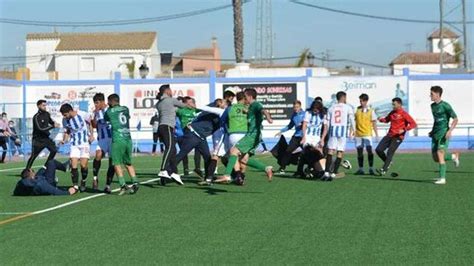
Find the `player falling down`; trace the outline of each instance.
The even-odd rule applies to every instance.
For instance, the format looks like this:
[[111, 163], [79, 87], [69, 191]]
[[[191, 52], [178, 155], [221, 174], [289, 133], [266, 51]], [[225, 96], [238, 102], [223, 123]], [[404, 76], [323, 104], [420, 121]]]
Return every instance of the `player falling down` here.
[[263, 105], [258, 101], [256, 100], [257, 94], [256, 89], [246, 89], [244, 93], [245, 93], [246, 104], [249, 105], [247, 113], [248, 121], [248, 130], [246, 134], [235, 146], [231, 148], [229, 160], [226, 169], [225, 174], [215, 181], [217, 183], [227, 183], [231, 181], [231, 174], [234, 169], [236, 177], [236, 184], [240, 185], [244, 184], [244, 176], [247, 165], [261, 171], [265, 171], [269, 181], [271, 181], [273, 176], [273, 171], [271, 166], [266, 166], [259, 161], [250, 157], [255, 154], [255, 150], [259, 145], [261, 141], [262, 133], [261, 135], [263, 119], [266, 118], [269, 123], [274, 123], [268, 111], [263, 109]]
[[[439, 164], [439, 178], [434, 183], [441, 185], [446, 184], [446, 161], [452, 160], [457, 168], [460, 162], [459, 161], [460, 153], [455, 153], [449, 154], [447, 150], [452, 133], [458, 123], [458, 119], [456, 114], [449, 103], [446, 102], [441, 99], [443, 90], [440, 86], [433, 86], [430, 90], [430, 97], [433, 102], [431, 105], [431, 109], [434, 120], [432, 131], [428, 134], [432, 139], [432, 156], [434, 161]], [[451, 127], [449, 124], [450, 119], [452, 119]]]
[[[331, 181], [335, 178], [342, 161], [348, 136], [352, 138], [354, 131], [355, 124], [354, 119], [354, 113], [352, 107], [346, 103], [346, 93], [340, 90], [336, 95], [337, 103], [330, 107], [327, 114], [326, 122], [329, 128], [328, 152], [327, 156], [324, 176], [320, 179], [323, 181]], [[332, 158], [336, 152], [337, 159], [333, 162]]]
[[356, 122], [355, 138], [357, 153], [357, 155], [359, 170], [354, 174], [359, 175], [363, 175], [365, 174], [363, 166], [364, 162], [364, 158], [363, 151], [365, 146], [368, 155], [369, 171], [369, 175], [375, 175], [373, 167], [374, 163], [374, 155], [372, 150], [373, 138], [373, 131], [378, 139], [377, 122], [377, 117], [374, 109], [371, 108], [368, 104], [369, 96], [366, 94], [362, 94], [359, 96], [360, 104], [355, 113], [355, 124]]
[[326, 116], [324, 112], [324, 108], [322, 102], [318, 101], [313, 101], [313, 102], [306, 112], [304, 118], [302, 126], [302, 137], [301, 142], [303, 145], [303, 150], [299, 160], [297, 170], [293, 177], [300, 177], [307, 176], [304, 170], [304, 165], [308, 165], [307, 172], [309, 176], [317, 176], [321, 177], [324, 173], [323, 164], [324, 153], [323, 155], [324, 140], [328, 130], [328, 126], [323, 126], [326, 121]]
[[109, 162], [106, 177], [106, 185], [103, 191], [108, 194], [111, 193], [111, 185], [115, 172], [110, 153], [112, 142], [112, 133], [110, 124], [105, 120], [105, 114], [108, 108], [108, 106], [105, 101], [105, 97], [103, 93], [96, 93], [93, 98], [95, 108], [94, 112], [94, 116], [91, 122], [93, 127], [96, 128], [98, 144], [96, 150], [95, 158], [93, 162], [93, 189], [98, 189], [98, 176], [100, 171], [101, 165], [101, 161], [105, 156], [107, 154], [109, 158]]
[[[377, 169], [377, 172], [382, 176], [386, 175], [387, 172], [392, 163], [393, 157], [396, 151], [403, 141], [405, 136], [406, 132], [417, 127], [417, 125], [413, 118], [404, 110], [402, 106], [402, 99], [397, 97], [392, 99], [392, 103], [393, 109], [386, 117], [380, 117], [379, 121], [383, 123], [390, 123], [390, 127], [387, 135], [383, 137], [376, 148], [376, 153], [384, 163], [383, 167], [381, 169]], [[394, 173], [393, 175], [395, 176], [398, 174]], [[384, 152], [388, 149], [387, 153]]]
[[[60, 111], [63, 116], [63, 126], [65, 130], [64, 132], [63, 139], [60, 143], [63, 144], [70, 142], [71, 145], [70, 150], [71, 172], [71, 177], [74, 189], [83, 192], [87, 189], [85, 187], [88, 174], [88, 162], [90, 155], [90, 144], [94, 139], [92, 132], [91, 121], [90, 115], [82, 111], [74, 110], [70, 104], [66, 103], [60, 107]], [[78, 184], [79, 175], [78, 168], [78, 164], [80, 164], [81, 170], [81, 183], [79, 188]]]
[[[132, 164], [132, 143], [129, 125], [130, 116], [128, 107], [120, 105], [120, 100], [119, 95], [115, 94], [108, 95], [108, 103], [109, 107], [105, 114], [105, 121], [110, 123], [112, 131], [112, 145], [111, 152], [112, 162], [114, 166], [115, 172], [118, 178], [120, 186], [120, 190], [119, 195], [123, 195], [128, 191], [129, 194], [134, 194], [139, 190], [139, 185], [134, 168]], [[133, 184], [127, 187], [124, 177], [122, 166], [123, 164], [125, 166]]]

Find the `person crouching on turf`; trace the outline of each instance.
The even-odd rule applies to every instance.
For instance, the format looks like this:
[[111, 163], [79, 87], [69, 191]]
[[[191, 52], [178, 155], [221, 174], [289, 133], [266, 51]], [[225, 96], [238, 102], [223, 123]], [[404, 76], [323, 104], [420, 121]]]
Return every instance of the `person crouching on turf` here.
[[322, 102], [318, 101], [314, 101], [305, 113], [302, 128], [302, 137], [301, 141], [304, 146], [303, 152], [298, 163], [298, 167], [294, 177], [301, 177], [306, 176], [303, 165], [308, 164], [309, 174], [314, 177], [322, 177], [324, 173], [323, 167], [324, 163], [323, 159], [325, 157], [323, 153], [324, 141], [328, 131], [328, 127], [323, 125], [326, 123], [326, 113], [325, 115]]
[[281, 156], [281, 163], [279, 171], [279, 174], [285, 174], [286, 167], [290, 164], [291, 156], [293, 152], [304, 144], [303, 140], [303, 136], [302, 127], [305, 117], [306, 112], [301, 108], [301, 102], [297, 99], [293, 104], [293, 113], [291, 117], [288, 125], [280, 130], [274, 137], [280, 137], [283, 133], [295, 128], [295, 132], [294, 133], [290, 140], [286, 150]]
[[21, 173], [21, 180], [19, 180], [14, 190], [13, 195], [16, 196], [27, 196], [50, 195], [72, 195], [78, 192], [75, 187], [71, 187], [66, 191], [57, 187], [56, 169], [65, 172], [66, 172], [70, 162], [61, 163], [56, 160], [49, 160], [36, 174], [33, 170], [29, 169], [24, 169]]
[[255, 89], [247, 89], [244, 91], [246, 102], [249, 106], [247, 113], [248, 121], [248, 130], [245, 136], [231, 149], [230, 154], [229, 161], [226, 168], [225, 174], [215, 181], [217, 183], [229, 183], [231, 180], [231, 174], [234, 169], [236, 173], [236, 179], [235, 181], [237, 185], [244, 185], [244, 180], [241, 175], [245, 173], [246, 165], [261, 171], [265, 171], [268, 181], [271, 181], [273, 176], [273, 171], [271, 166], [267, 166], [263, 164], [258, 160], [250, 157], [254, 155], [256, 148], [260, 145], [262, 134], [262, 124], [265, 116], [269, 124], [273, 123], [270, 113], [266, 110], [263, 109], [262, 103], [256, 100], [257, 96], [257, 93]]
[[[392, 102], [393, 110], [385, 117], [380, 117], [378, 120], [383, 123], [390, 123], [390, 127], [388, 132], [386, 136], [381, 140], [376, 148], [376, 153], [384, 163], [383, 167], [381, 169], [377, 169], [377, 171], [380, 176], [384, 176], [388, 170], [392, 163], [393, 157], [396, 151], [403, 141], [405, 136], [406, 132], [417, 127], [417, 125], [413, 118], [404, 110], [402, 106], [402, 102], [401, 98], [392, 98]], [[388, 148], [387, 155], [385, 152]]]

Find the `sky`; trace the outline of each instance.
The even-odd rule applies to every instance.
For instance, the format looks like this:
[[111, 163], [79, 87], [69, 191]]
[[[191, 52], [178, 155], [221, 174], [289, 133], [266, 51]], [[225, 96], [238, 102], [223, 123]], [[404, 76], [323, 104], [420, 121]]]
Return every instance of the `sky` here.
[[[411, 51], [427, 51], [426, 37], [437, 28], [438, 24], [419, 24], [367, 19], [328, 12], [295, 4], [285, 0], [273, 0], [272, 5], [274, 38], [273, 45], [274, 57], [298, 56], [304, 48], [308, 48], [316, 55], [329, 49], [331, 58], [345, 58], [386, 66], [400, 53], [408, 50], [407, 44], [411, 44]], [[0, 0], [0, 17], [33, 20], [58, 21], [96, 21], [129, 19], [159, 16], [208, 8], [231, 3], [231, 0], [41, 0]], [[158, 47], [160, 51], [172, 51], [176, 56], [190, 48], [211, 46], [211, 37], [217, 36], [222, 58], [234, 58], [233, 45], [233, 24], [232, 8], [211, 13], [175, 20], [136, 25], [84, 28], [58, 27], [56, 31], [63, 32], [129, 31], [156, 31], [158, 35]], [[376, 15], [420, 19], [439, 20], [439, 0], [301, 0], [331, 8]], [[53, 32], [53, 27], [13, 25], [0, 23], [0, 68], [5, 64], [1, 57], [24, 55], [25, 37], [27, 33], [38, 32]], [[256, 17], [256, 0], [243, 6], [244, 22], [244, 58], [250, 58], [255, 55]], [[470, 58], [474, 60], [474, 24], [468, 25]], [[468, 4], [467, 20], [474, 20], [474, 0], [466, 0]], [[446, 10], [448, 11], [457, 6], [462, 0], [446, 0]], [[461, 15], [459, 8], [446, 18], [460, 21]], [[322, 64], [317, 59], [315, 64]]]

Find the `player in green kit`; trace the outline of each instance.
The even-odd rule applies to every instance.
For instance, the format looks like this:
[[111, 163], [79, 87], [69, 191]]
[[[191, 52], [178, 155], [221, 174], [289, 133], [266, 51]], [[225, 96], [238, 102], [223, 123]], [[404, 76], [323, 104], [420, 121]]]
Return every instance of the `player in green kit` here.
[[273, 121], [268, 111], [264, 110], [262, 104], [256, 100], [257, 93], [255, 89], [245, 89], [245, 102], [249, 105], [247, 113], [248, 129], [244, 137], [237, 142], [235, 146], [231, 148], [229, 161], [226, 168], [225, 174], [215, 181], [218, 183], [229, 182], [232, 171], [233, 169], [236, 174], [236, 182], [239, 186], [244, 184], [243, 175], [247, 166], [266, 172], [268, 180], [272, 181], [273, 171], [271, 166], [266, 166], [259, 161], [249, 157], [255, 154], [255, 150], [260, 144], [262, 136], [262, 124], [265, 117], [269, 123], [272, 123]]
[[[432, 155], [435, 162], [439, 163], [439, 178], [434, 183], [441, 185], [446, 184], [446, 161], [452, 160], [457, 168], [459, 165], [459, 153], [448, 154], [447, 150], [452, 133], [458, 123], [458, 119], [456, 114], [449, 103], [445, 102], [441, 98], [443, 90], [440, 86], [433, 86], [430, 90], [430, 96], [432, 101], [431, 108], [434, 120], [433, 128], [429, 135], [432, 139]], [[449, 120], [451, 119], [453, 120], [450, 127]]]
[[[134, 167], [133, 168], [131, 159], [132, 153], [132, 143], [129, 126], [129, 122], [130, 116], [128, 107], [124, 106], [120, 106], [120, 99], [117, 94], [108, 95], [108, 102], [109, 108], [105, 114], [105, 120], [111, 124], [112, 132], [112, 143], [111, 154], [112, 162], [114, 166], [116, 175], [118, 176], [120, 187], [121, 185], [119, 195], [124, 195], [127, 191], [131, 194], [135, 194], [139, 188]], [[124, 177], [122, 166], [124, 164], [132, 180], [133, 184], [131, 187], [127, 186]]]

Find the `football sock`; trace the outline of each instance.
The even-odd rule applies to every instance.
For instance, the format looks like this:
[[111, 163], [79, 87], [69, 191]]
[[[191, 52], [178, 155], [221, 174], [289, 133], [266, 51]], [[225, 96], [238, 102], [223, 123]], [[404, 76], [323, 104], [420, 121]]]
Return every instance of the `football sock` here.
[[247, 164], [249, 166], [256, 169], [261, 171], [265, 171], [266, 169], [266, 165], [265, 165], [258, 160], [251, 158], [249, 158]]
[[95, 160], [94, 158], [93, 163], [93, 176], [96, 177], [98, 176], [100, 170], [101, 164], [101, 160]]
[[451, 161], [453, 156], [453, 154], [449, 153], [445, 153], [444, 159], [446, 160], [444, 161]]
[[138, 183], [138, 180], [136, 176], [132, 176], [131, 179], [133, 183]]
[[363, 154], [363, 147], [357, 147], [357, 154], [358, 164], [359, 168], [363, 168], [364, 159]]
[[125, 180], [123, 176], [119, 176], [118, 178], [120, 186], [122, 187], [123, 186], [126, 184]]
[[325, 172], [331, 172], [332, 159], [332, 155], [330, 154], [328, 154], [326, 158]]
[[226, 167], [225, 174], [226, 176], [230, 176], [235, 165], [238, 159], [238, 157], [234, 155], [232, 155], [229, 157], [229, 161]]
[[445, 178], [446, 176], [446, 171], [447, 169], [446, 164], [439, 164], [440, 179], [441, 178]]
[[109, 165], [107, 172], [106, 184], [109, 185], [112, 183], [115, 172], [114, 166], [110, 164]]
[[88, 175], [88, 168], [81, 168], [81, 174], [82, 180], [86, 181], [85, 180], [87, 179]]
[[71, 171], [71, 177], [73, 185], [78, 185], [78, 180], [79, 176], [78, 169], [76, 168], [72, 168]]
[[334, 173], [336, 173], [337, 175], [338, 171], [338, 170], [342, 160], [342, 158], [337, 157], [335, 161], [334, 168], [333, 174]]
[[213, 176], [214, 173], [216, 169], [217, 165], [217, 160], [211, 159], [211, 161], [209, 163], [208, 170], [207, 168], [206, 176], [209, 177]]
[[374, 162], [374, 154], [372, 150], [372, 147], [371, 146], [367, 146], [366, 149], [367, 149], [368, 157], [369, 167], [372, 168], [373, 168]]

